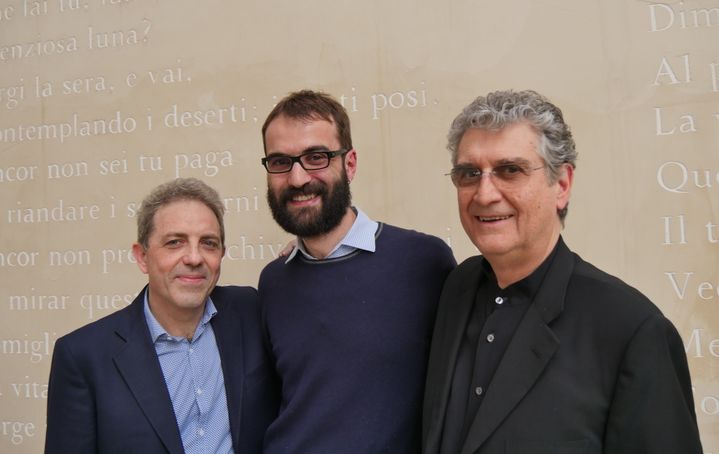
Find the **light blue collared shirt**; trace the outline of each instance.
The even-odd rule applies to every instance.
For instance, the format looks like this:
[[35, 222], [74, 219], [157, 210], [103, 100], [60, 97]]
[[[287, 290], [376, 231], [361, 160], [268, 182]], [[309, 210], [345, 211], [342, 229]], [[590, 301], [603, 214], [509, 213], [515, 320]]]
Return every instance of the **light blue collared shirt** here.
[[[357, 250], [364, 250], [370, 252], [375, 252], [376, 248], [375, 239], [375, 235], [378, 227], [378, 223], [370, 219], [366, 214], [356, 207], [352, 207], [356, 212], [357, 216], [352, 226], [345, 236], [333, 249], [325, 259], [331, 259], [345, 256], [350, 254]], [[306, 258], [312, 260], [319, 260], [310, 255], [305, 248], [301, 239], [297, 237], [297, 245], [290, 253], [285, 263], [289, 263], [297, 254], [298, 250]]]
[[203, 315], [196, 329], [191, 341], [183, 337], [171, 336], [160, 324], [150, 310], [146, 291], [144, 305], [145, 316], [172, 403], [185, 452], [189, 454], [220, 453], [233, 453], [226, 394], [220, 356], [215, 337], [210, 320], [218, 313], [212, 301], [208, 296]]

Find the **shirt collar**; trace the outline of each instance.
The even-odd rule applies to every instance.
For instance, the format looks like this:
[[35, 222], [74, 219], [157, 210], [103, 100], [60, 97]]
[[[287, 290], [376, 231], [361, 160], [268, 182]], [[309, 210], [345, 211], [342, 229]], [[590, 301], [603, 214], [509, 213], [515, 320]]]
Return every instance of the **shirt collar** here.
[[[144, 299], [144, 314], [150, 333], [152, 341], [155, 342], [163, 336], [168, 336], [172, 337], [159, 322], [152, 313], [150, 309], [148, 296], [149, 292], [149, 288], [145, 290]], [[217, 310], [209, 296], [208, 296], [203, 314], [195, 332], [193, 339], [197, 338], [205, 328], [205, 327], [216, 314]]]
[[[348, 252], [336, 255], [339, 256], [345, 255], [358, 249], [374, 253], [376, 249], [375, 236], [378, 226], [377, 222], [370, 219], [363, 211], [356, 207], [352, 207], [357, 216], [350, 229], [344, 237], [333, 249], [330, 253], [327, 258], [336, 258], [332, 255], [341, 248], [347, 250]], [[290, 253], [285, 263], [288, 263], [298, 255], [298, 251], [304, 256], [311, 260], [318, 260], [310, 255], [307, 251], [300, 237], [297, 237], [297, 244]]]
[[[529, 275], [501, 290], [497, 285], [497, 293], [511, 297], [521, 296], [531, 301], [539, 290], [541, 286], [543, 279], [555, 256], [559, 245], [562, 241], [561, 236], [550, 253], [544, 261]], [[496, 285], [496, 278], [489, 262], [485, 259], [482, 264], [486, 276], [490, 281]]]

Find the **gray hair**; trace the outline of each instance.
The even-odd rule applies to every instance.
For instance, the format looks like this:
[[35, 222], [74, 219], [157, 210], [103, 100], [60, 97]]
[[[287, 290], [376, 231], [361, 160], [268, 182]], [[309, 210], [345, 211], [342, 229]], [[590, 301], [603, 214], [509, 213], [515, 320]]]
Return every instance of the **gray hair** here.
[[515, 123], [526, 121], [538, 132], [540, 140], [537, 152], [547, 164], [550, 178], [554, 182], [558, 176], [560, 166], [565, 163], [575, 166], [577, 155], [573, 138], [569, 127], [564, 121], [561, 110], [540, 94], [530, 90], [516, 92], [510, 90], [493, 92], [477, 98], [471, 103], [454, 119], [448, 134], [448, 148], [452, 154], [452, 162], [456, 164], [458, 145], [466, 130], [471, 128], [492, 130], [497, 131]]
[[[566, 163], [576, 168], [577, 151], [569, 126], [565, 123], [560, 109], [539, 93], [530, 90], [518, 91], [506, 90], [508, 91], [496, 91], [477, 98], [465, 108], [453, 121], [447, 136], [452, 163], [456, 164], [459, 144], [465, 132], [471, 128], [497, 131], [515, 123], [526, 122], [538, 132], [539, 140], [537, 152], [545, 162], [548, 176], [551, 182], [555, 182], [559, 176], [561, 166]], [[557, 212], [562, 221], [566, 216], [567, 209]]]
[[224, 221], [224, 206], [217, 191], [200, 180], [195, 178], [178, 178], [155, 187], [143, 201], [137, 215], [137, 242], [147, 249], [148, 241], [154, 227], [154, 215], [161, 207], [179, 200], [196, 200], [207, 206], [214, 214], [219, 224], [221, 241], [223, 246], [225, 238]]

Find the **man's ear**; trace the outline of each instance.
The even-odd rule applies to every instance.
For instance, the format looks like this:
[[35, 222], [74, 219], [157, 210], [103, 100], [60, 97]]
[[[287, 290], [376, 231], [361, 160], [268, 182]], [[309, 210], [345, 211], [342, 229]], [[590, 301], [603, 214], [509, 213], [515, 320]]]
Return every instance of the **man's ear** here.
[[348, 178], [351, 183], [356, 173], [357, 169], [357, 153], [354, 148], [347, 153], [344, 158], [344, 164], [346, 173]]
[[563, 210], [568, 205], [570, 197], [574, 174], [574, 168], [571, 164], [563, 163], [557, 179], [557, 210]]
[[148, 268], [146, 260], [146, 250], [142, 245], [138, 243], [134, 243], [132, 246], [132, 252], [138, 266], [143, 273], [146, 274], [148, 273]]

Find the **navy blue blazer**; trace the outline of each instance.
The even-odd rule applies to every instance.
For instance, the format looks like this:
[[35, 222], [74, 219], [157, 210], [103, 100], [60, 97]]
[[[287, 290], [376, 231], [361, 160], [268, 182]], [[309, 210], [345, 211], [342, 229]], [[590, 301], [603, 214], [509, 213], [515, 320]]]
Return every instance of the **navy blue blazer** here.
[[[130, 306], [81, 328], [57, 340], [54, 348], [49, 383], [45, 453], [184, 453], [183, 446], [170, 398], [145, 319], [143, 290]], [[259, 305], [256, 290], [249, 287], [217, 287], [210, 294], [218, 312], [211, 322], [218, 346], [224, 377], [233, 447], [236, 453], [261, 453], [263, 438], [267, 427], [276, 415], [279, 403], [278, 385], [267, 352], [260, 321]]]

